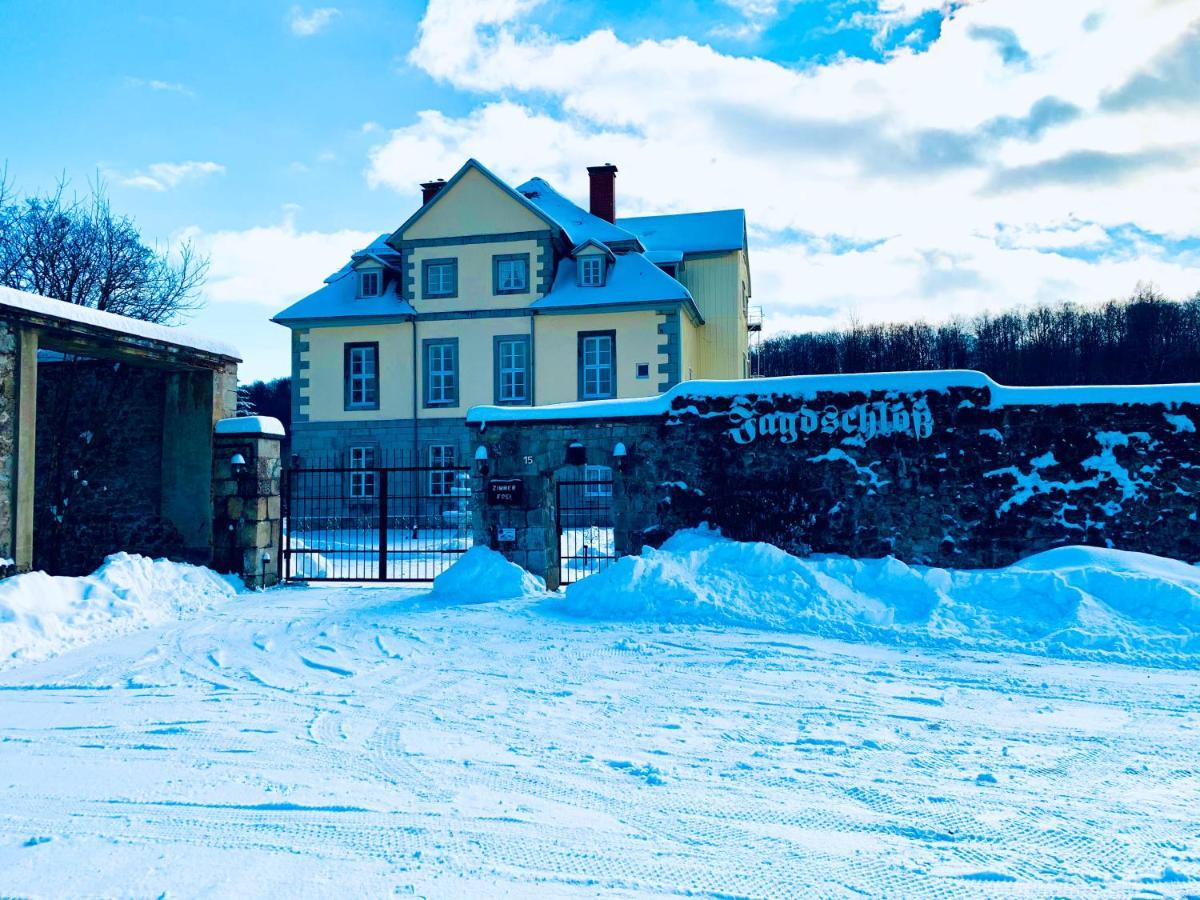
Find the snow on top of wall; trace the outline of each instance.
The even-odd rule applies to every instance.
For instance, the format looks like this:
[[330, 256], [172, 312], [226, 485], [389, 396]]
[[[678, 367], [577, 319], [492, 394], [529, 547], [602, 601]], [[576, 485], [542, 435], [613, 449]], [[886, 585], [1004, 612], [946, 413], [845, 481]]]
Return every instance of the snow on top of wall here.
[[218, 421], [215, 426], [215, 433], [225, 435], [248, 434], [260, 434], [277, 436], [281, 437], [285, 436], [285, 429], [281, 422], [276, 418], [268, 416], [246, 416], [244, 417], [226, 418]]
[[181, 329], [148, 322], [66, 302], [0, 285], [0, 309], [9, 308], [104, 329], [135, 337], [148, 339], [231, 358], [240, 361], [242, 357], [236, 348], [224, 342], [199, 336]]
[[813, 399], [820, 393], [887, 393], [904, 394], [934, 392], [944, 393], [953, 388], [988, 388], [991, 394], [991, 407], [1106, 404], [1200, 404], [1200, 384], [1167, 384], [1163, 385], [1010, 387], [998, 384], [982, 372], [970, 370], [939, 370], [875, 373], [789, 376], [738, 380], [700, 380], [681, 383], [662, 394], [652, 397], [564, 403], [531, 408], [478, 406], [468, 411], [467, 422], [480, 425], [490, 422], [608, 418], [656, 417], [670, 413], [676, 400], [750, 396]]

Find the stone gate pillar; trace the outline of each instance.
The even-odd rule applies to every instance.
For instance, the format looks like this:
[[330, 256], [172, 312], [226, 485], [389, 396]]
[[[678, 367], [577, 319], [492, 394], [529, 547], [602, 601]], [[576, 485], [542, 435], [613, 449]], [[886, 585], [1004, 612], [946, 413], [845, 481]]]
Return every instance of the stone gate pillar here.
[[215, 425], [213, 478], [214, 484], [214, 566], [219, 570], [232, 572], [241, 576], [249, 588], [267, 587], [279, 582], [282, 531], [281, 510], [281, 487], [282, 465], [280, 447], [284, 430], [279, 420], [269, 417], [245, 417], [219, 420]]

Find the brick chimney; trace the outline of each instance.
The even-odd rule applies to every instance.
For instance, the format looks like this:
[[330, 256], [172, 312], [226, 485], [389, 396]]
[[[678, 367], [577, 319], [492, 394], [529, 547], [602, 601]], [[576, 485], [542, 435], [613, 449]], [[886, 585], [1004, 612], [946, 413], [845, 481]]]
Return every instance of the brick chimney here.
[[589, 166], [587, 170], [589, 175], [590, 183], [590, 213], [611, 223], [615, 221], [615, 179], [618, 167], [610, 163], [599, 166]]
[[421, 184], [423, 198], [422, 205], [428, 204], [445, 185], [446, 181], [440, 178], [434, 181], [426, 182]]

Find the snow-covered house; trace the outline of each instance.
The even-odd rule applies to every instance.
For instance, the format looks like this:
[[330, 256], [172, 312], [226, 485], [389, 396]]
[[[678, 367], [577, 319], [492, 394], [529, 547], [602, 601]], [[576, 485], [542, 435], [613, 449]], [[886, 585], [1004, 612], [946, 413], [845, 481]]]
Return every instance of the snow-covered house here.
[[737, 378], [747, 375], [747, 302], [751, 289], [744, 211], [732, 210], [631, 218], [615, 217], [615, 165], [589, 166], [590, 210], [579, 207], [538, 177], [512, 188], [476, 160], [469, 160], [450, 180], [424, 183], [423, 205], [398, 228], [357, 253], [318, 290], [273, 317], [293, 334], [293, 451], [301, 455], [337, 455], [350, 465], [367, 465], [383, 451], [416, 452], [424, 465], [452, 464], [461, 452], [466, 409], [481, 404], [534, 406], [568, 401], [651, 396], [691, 378]]

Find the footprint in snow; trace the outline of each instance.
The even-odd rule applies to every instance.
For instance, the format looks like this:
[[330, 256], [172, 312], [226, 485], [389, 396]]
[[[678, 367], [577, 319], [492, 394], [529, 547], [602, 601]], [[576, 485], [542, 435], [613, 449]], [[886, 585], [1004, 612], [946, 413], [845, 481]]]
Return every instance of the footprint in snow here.
[[643, 779], [648, 786], [659, 786], [666, 784], [664, 771], [649, 763], [639, 766], [630, 761], [624, 760], [611, 760], [606, 763], [611, 768], [624, 772], [634, 777]]

